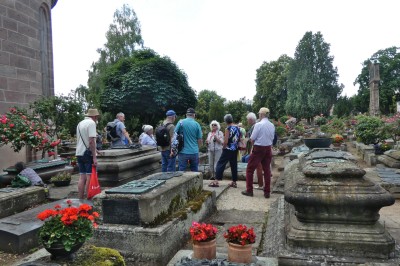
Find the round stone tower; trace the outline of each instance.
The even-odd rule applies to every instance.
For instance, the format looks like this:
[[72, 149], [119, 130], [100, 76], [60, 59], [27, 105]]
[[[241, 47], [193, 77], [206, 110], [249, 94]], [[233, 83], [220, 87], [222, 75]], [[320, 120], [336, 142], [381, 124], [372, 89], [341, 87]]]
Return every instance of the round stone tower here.
[[0, 2], [0, 114], [6, 112], [12, 106], [28, 107], [30, 103], [41, 96], [47, 96], [54, 95], [53, 64], [51, 14], [51, 8], [56, 5], [57, 0], [5, 0]]
[[[52, 42], [51, 9], [56, 5], [58, 0], [0, 0], [0, 114], [7, 112], [11, 106], [17, 106], [27, 108], [31, 102], [42, 96], [47, 96], [54, 95], [53, 55]], [[9, 147], [1, 147], [0, 154], [7, 154], [0, 163], [0, 171], [19, 160], [24, 161], [30, 160], [30, 154], [23, 149], [20, 153], [16, 154]]]

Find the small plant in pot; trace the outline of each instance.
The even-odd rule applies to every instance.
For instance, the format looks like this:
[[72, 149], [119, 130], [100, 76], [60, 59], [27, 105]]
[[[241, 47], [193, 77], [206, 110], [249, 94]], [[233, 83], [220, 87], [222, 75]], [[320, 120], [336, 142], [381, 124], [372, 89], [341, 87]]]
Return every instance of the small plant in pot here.
[[193, 222], [190, 228], [190, 233], [193, 243], [193, 257], [197, 259], [207, 259], [211, 260], [216, 258], [216, 235], [218, 231], [216, 227], [211, 224], [207, 224], [203, 223]]
[[50, 180], [54, 185], [55, 186], [59, 187], [60, 186], [68, 186], [70, 184], [71, 180], [71, 174], [66, 172], [60, 172], [62, 173], [58, 173], [55, 177], [54, 175]]
[[236, 226], [232, 226], [224, 233], [224, 237], [228, 243], [228, 261], [233, 262], [240, 263], [244, 263], [249, 264], [252, 260], [252, 244], [255, 243], [256, 235], [253, 228], [248, 228], [246, 225], [240, 224]]

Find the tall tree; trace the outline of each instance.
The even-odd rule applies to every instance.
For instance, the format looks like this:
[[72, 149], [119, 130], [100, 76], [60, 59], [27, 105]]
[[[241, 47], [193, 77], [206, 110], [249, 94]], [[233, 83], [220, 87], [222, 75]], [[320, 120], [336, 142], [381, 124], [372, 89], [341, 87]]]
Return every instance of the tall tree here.
[[350, 98], [346, 96], [340, 96], [337, 101], [335, 105], [334, 104], [333, 114], [339, 116], [337, 117], [342, 117], [349, 116], [353, 110], [353, 105], [352, 98]]
[[219, 95], [213, 90], [203, 90], [198, 93], [196, 109], [196, 117], [202, 121], [207, 124], [213, 120], [222, 121], [224, 114], [225, 114], [224, 109], [224, 103], [226, 99]]
[[293, 60], [292, 58], [286, 55], [281, 55], [278, 60], [269, 62], [264, 62], [257, 71], [256, 84], [256, 94], [254, 97], [253, 109], [258, 110], [262, 107], [268, 107], [271, 111], [271, 117], [277, 119], [282, 116], [286, 114], [285, 105], [287, 97], [287, 81], [289, 65]]
[[327, 114], [337, 99], [343, 89], [343, 85], [338, 85], [337, 78], [338, 80], [337, 68], [332, 65], [334, 57], [329, 55], [330, 49], [330, 45], [324, 41], [322, 34], [318, 31], [315, 35], [311, 32], [306, 32], [296, 48], [294, 59], [289, 69], [288, 82], [288, 94], [285, 108], [288, 114], [301, 118], [306, 118], [309, 120], [317, 114]]
[[89, 72], [89, 80], [88, 78], [89, 92], [87, 95], [87, 100], [90, 106], [100, 107], [100, 96], [104, 89], [104, 83], [102, 82], [107, 68], [118, 61], [119, 59], [131, 56], [135, 50], [143, 47], [143, 40], [141, 34], [140, 24], [135, 12], [129, 5], [124, 4], [121, 9], [115, 11], [113, 22], [109, 27], [109, 29], [106, 33], [106, 42], [103, 48], [98, 48], [99, 57], [98, 61], [93, 63]]
[[165, 111], [169, 109], [174, 109], [178, 114], [186, 112], [186, 108], [195, 106], [196, 102], [196, 95], [194, 90], [189, 86], [186, 74], [169, 58], [160, 56], [150, 49], [135, 51], [131, 57], [120, 59], [118, 62], [108, 69], [104, 77], [105, 88], [104, 92], [101, 96], [101, 111], [115, 113], [119, 111], [123, 112], [128, 116], [140, 117], [141, 122], [154, 125], [161, 119], [165, 117]]
[[242, 98], [242, 99], [234, 101], [229, 101], [225, 106], [226, 112], [231, 114], [232, 115], [235, 122], [237, 123], [241, 122], [245, 122], [246, 120], [245, 118], [248, 112], [251, 111], [251, 106], [247, 104], [244, 102], [244, 98]]
[[379, 51], [378, 51], [372, 55], [370, 59], [364, 60], [361, 72], [355, 80], [354, 84], [359, 84], [359, 89], [357, 95], [359, 106], [357, 106], [361, 112], [366, 112], [369, 107], [369, 99], [370, 95], [369, 82], [369, 74], [368, 65], [371, 59], [376, 59], [380, 62], [379, 68], [380, 74], [379, 95], [379, 103], [381, 114], [388, 114], [396, 112], [396, 101], [400, 100], [400, 47], [390, 47]]

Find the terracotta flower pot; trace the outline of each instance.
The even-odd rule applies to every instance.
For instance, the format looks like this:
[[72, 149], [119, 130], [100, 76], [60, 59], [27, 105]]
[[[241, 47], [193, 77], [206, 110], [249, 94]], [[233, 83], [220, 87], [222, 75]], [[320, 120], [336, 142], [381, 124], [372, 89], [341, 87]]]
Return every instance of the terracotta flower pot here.
[[193, 244], [193, 258], [198, 259], [206, 259], [211, 260], [216, 258], [216, 239], [214, 239], [209, 241], [203, 242], [194, 241]]
[[252, 259], [252, 244], [248, 244], [243, 246], [241, 245], [228, 242], [228, 261], [233, 262], [240, 263], [244, 263], [248, 264], [251, 263]]

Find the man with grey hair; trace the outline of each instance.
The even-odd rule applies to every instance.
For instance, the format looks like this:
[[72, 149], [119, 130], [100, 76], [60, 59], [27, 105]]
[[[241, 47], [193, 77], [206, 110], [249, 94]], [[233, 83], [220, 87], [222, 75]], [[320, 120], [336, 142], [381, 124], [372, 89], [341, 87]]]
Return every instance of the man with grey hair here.
[[[247, 122], [251, 127], [248, 131], [245, 137], [249, 140], [252, 133], [254, 129], [254, 127], [257, 121], [257, 118], [254, 112], [249, 112], [246, 117], [247, 118]], [[256, 190], [257, 189], [263, 190], [263, 172], [261, 163], [257, 165], [256, 172], [258, 184], [258, 186], [256, 186]], [[251, 141], [247, 141], [246, 150], [246, 152], [242, 159], [242, 162], [248, 163], [253, 146], [253, 145]]]
[[120, 112], [116, 115], [116, 119], [112, 122], [114, 122], [116, 126], [116, 134], [117, 134], [119, 138], [113, 141], [112, 142], [111, 147], [124, 146], [129, 145], [127, 144], [132, 144], [132, 142], [129, 136], [129, 134], [126, 130], [126, 128], [124, 124], [125, 118], [125, 117], [124, 113]]
[[260, 121], [255, 124], [253, 131], [251, 135], [250, 140], [253, 145], [253, 149], [246, 169], [246, 190], [241, 192], [244, 196], [253, 196], [253, 179], [254, 171], [261, 162], [264, 173], [264, 197], [269, 199], [270, 195], [271, 169], [270, 166], [272, 158], [272, 148], [275, 132], [275, 127], [268, 119], [270, 113], [268, 108], [262, 107], [259, 111], [259, 115]]

